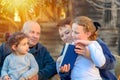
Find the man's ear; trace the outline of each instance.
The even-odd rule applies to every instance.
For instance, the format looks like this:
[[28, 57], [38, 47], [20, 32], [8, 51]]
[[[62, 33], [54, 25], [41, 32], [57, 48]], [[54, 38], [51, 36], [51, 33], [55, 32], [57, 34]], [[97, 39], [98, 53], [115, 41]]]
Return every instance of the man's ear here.
[[12, 45], [12, 50], [16, 51], [14, 50], [16, 50], [16, 45]]

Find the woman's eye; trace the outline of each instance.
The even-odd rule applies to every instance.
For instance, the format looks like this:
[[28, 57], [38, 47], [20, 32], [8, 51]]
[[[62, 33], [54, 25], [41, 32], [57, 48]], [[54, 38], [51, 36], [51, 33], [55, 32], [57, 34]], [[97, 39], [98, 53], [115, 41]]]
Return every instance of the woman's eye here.
[[74, 32], [76, 34], [80, 34], [78, 32]]
[[69, 31], [65, 33], [67, 34], [71, 33], [69, 32]]

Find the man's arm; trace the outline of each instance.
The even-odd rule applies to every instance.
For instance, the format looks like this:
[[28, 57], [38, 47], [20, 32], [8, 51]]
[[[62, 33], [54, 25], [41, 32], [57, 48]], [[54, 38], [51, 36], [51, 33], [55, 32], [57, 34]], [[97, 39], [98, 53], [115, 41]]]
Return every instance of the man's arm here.
[[1, 44], [0, 49], [0, 77], [1, 75], [1, 71], [3, 64], [3, 44]]
[[[6, 56], [10, 54], [11, 52], [11, 51], [7, 45], [6, 47], [6, 43], [2, 43], [0, 47], [0, 73], [3, 65], [3, 61], [4, 62]], [[0, 75], [1, 77], [1, 72]]]
[[[50, 54], [44, 46], [43, 49], [42, 47], [39, 51], [41, 52], [37, 53], [40, 55], [35, 56], [39, 66], [39, 73], [38, 71], [39, 80], [49, 79], [50, 78], [54, 76], [57, 72], [56, 68], [56, 64], [54, 60], [53, 59]], [[38, 61], [38, 59], [39, 59], [39, 60]]]

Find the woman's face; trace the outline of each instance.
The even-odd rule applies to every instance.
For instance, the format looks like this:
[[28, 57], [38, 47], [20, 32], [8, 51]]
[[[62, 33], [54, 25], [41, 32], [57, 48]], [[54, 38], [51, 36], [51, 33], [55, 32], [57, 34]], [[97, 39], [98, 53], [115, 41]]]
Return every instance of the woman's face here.
[[84, 31], [83, 26], [81, 26], [75, 23], [73, 23], [72, 26], [72, 36], [74, 41], [79, 40], [88, 40], [89, 35], [87, 34], [89, 33]]
[[72, 36], [72, 30], [70, 25], [66, 25], [62, 27], [59, 27], [59, 33], [60, 37], [62, 40], [63, 41], [65, 42], [63, 43], [71, 43], [73, 41]]

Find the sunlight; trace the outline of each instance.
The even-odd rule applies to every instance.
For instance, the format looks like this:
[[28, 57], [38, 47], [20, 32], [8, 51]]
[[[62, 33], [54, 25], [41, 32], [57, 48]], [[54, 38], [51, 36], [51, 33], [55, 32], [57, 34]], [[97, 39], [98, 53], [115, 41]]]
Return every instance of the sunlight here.
[[65, 19], [66, 18], [66, 14], [64, 9], [62, 9], [61, 12], [60, 19]]
[[14, 12], [15, 8], [18, 9], [27, 10], [31, 7], [35, 6], [37, 4], [38, 0], [1, 0], [1, 5], [5, 7], [3, 8], [6, 8], [8, 11], [13, 12]]
[[36, 5], [38, 4], [38, 0], [0, 0], [0, 4], [2, 7], [1, 11], [4, 10], [9, 14], [12, 16], [13, 16], [13, 18], [15, 22], [21, 22], [21, 16], [23, 16], [28, 12], [30, 11], [33, 12], [35, 11], [33, 10]]
[[18, 22], [22, 21], [21, 20], [18, 10], [16, 8], [14, 15], [14, 21]]

